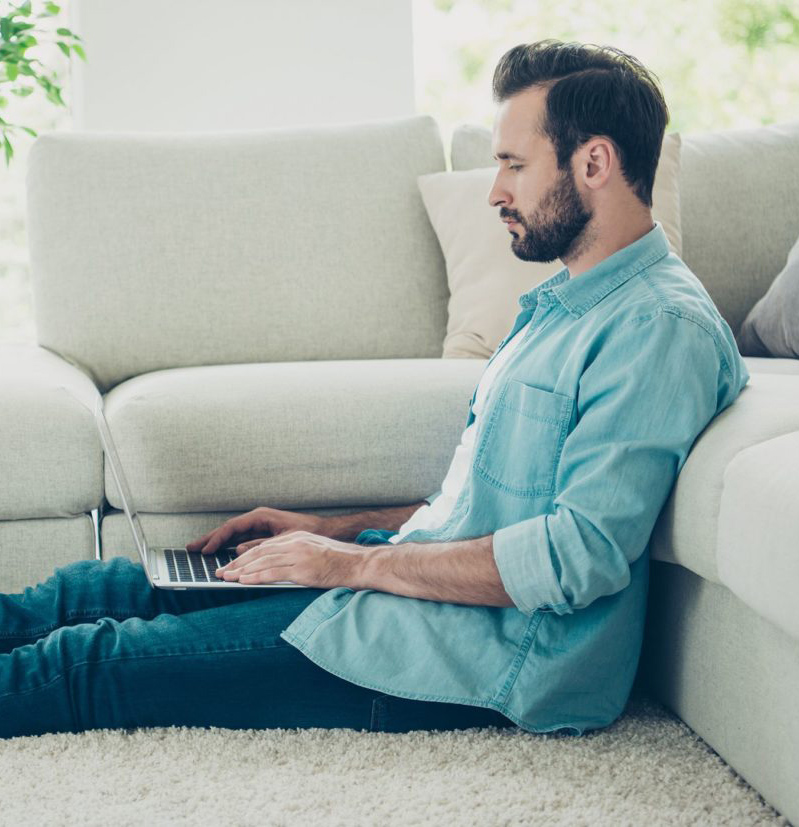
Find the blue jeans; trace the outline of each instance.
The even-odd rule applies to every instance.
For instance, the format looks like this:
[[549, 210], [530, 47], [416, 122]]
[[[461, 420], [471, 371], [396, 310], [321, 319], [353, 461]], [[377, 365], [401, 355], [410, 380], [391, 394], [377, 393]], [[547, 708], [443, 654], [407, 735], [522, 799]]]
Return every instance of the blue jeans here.
[[[245, 728], [348, 728], [371, 731], [445, 730], [487, 726], [509, 727], [515, 724], [495, 710], [458, 704], [400, 698], [359, 686], [324, 670], [278, 636], [324, 589], [180, 590], [151, 589], [141, 564], [120, 557], [104, 561], [80, 561], [58, 568], [48, 580], [19, 594], [0, 595], [0, 737], [107, 728], [170, 726]], [[373, 529], [355, 539], [364, 544], [383, 541]]]

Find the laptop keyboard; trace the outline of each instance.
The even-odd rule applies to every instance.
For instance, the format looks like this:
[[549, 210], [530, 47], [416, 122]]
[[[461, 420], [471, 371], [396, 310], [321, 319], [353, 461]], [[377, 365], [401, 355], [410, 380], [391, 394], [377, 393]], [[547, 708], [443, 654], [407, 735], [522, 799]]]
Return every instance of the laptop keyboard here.
[[215, 575], [215, 569], [223, 566], [237, 557], [235, 550], [221, 549], [214, 553], [206, 554], [199, 552], [190, 552], [184, 549], [166, 548], [164, 553], [171, 582], [214, 582], [223, 580]]

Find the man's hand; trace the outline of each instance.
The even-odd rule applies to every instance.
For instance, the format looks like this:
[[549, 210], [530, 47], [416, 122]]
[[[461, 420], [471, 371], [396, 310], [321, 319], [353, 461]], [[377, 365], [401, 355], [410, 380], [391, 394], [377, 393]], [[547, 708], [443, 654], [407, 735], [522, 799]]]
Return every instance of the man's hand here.
[[302, 530], [320, 533], [324, 530], [325, 518], [319, 516], [289, 512], [267, 507], [260, 507], [228, 520], [217, 528], [185, 546], [188, 551], [214, 552], [230, 543], [240, 543], [237, 550], [241, 551], [263, 542], [263, 538], [288, 532]]
[[274, 537], [262, 539], [257, 545], [253, 545], [225, 566], [216, 570], [216, 574], [223, 579], [235, 581], [245, 584], [264, 584], [279, 581], [289, 581], [305, 586], [325, 589], [339, 587], [358, 589], [363, 561], [367, 553], [363, 547], [357, 544], [339, 541], [303, 530], [286, 532]]

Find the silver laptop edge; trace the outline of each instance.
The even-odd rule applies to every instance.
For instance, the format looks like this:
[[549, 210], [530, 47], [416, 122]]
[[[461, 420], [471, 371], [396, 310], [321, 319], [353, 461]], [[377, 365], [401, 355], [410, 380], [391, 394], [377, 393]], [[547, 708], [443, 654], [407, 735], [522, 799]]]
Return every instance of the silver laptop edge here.
[[198, 582], [183, 581], [179, 583], [170, 580], [166, 570], [166, 565], [158, 549], [148, 546], [141, 522], [138, 516], [110, 430], [104, 415], [102, 395], [98, 395], [95, 400], [94, 417], [104, 450], [122, 501], [123, 509], [132, 532], [142, 564], [151, 587], [156, 588], [184, 589], [189, 588], [306, 588], [300, 584], [284, 583], [262, 584], [241, 584], [234, 581]]
[[143, 530], [137, 513], [133, 507], [133, 501], [124, 476], [119, 458], [108, 426], [103, 413], [103, 398], [98, 395], [95, 402], [94, 413], [95, 421], [116, 485], [121, 497], [124, 511], [132, 530], [134, 541], [149, 582], [152, 587], [157, 587], [152, 576], [148, 548]]

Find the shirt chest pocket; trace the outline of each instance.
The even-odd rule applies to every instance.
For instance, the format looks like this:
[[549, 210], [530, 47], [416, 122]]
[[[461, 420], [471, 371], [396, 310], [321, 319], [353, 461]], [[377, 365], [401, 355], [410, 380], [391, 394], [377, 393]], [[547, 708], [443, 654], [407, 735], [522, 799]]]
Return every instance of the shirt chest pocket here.
[[524, 497], [548, 496], [554, 493], [557, 467], [568, 430], [574, 400], [570, 396], [541, 389], [513, 379], [507, 381], [489, 414], [490, 418], [479, 442], [475, 458], [475, 471], [487, 482], [515, 496]]

